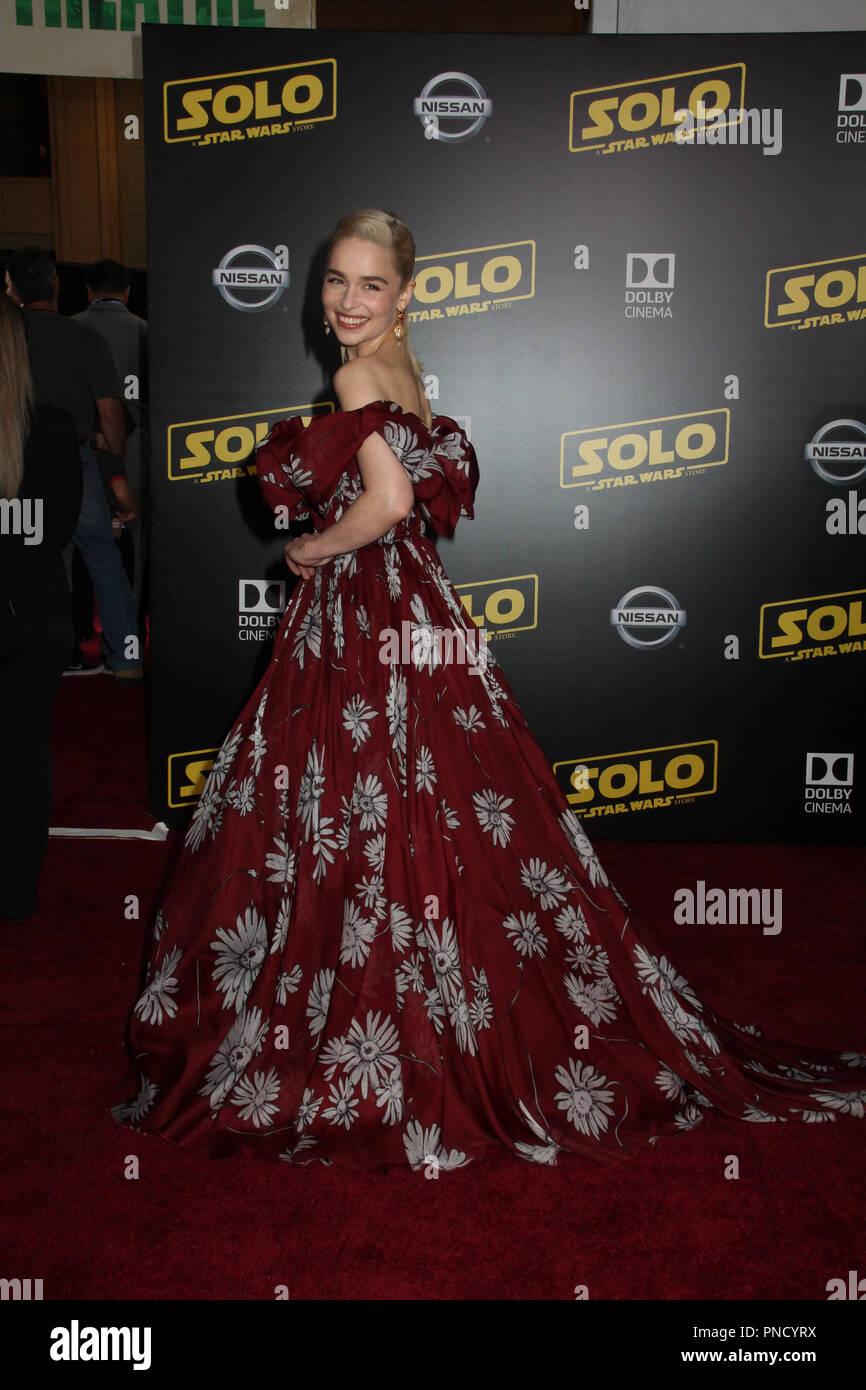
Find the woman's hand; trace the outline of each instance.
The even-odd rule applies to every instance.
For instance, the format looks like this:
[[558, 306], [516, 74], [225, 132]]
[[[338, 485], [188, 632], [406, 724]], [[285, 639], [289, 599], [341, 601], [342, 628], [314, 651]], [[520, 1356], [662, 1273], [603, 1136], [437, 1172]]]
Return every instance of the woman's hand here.
[[316, 568], [326, 563], [328, 557], [320, 558], [316, 557], [315, 548], [317, 537], [315, 533], [306, 533], [288, 542], [284, 551], [286, 563], [292, 573], [304, 580], [313, 579]]

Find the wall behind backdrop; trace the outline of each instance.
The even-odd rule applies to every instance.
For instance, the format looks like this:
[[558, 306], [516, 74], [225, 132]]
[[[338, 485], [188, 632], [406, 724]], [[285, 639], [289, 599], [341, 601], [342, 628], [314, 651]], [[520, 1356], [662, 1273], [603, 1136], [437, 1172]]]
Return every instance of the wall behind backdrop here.
[[853, 842], [863, 838], [862, 691], [866, 629], [866, 387], [862, 373], [866, 312], [866, 53], [861, 35], [602, 37], [210, 31], [144, 27], [153, 463], [151, 810], [181, 826], [221, 742], [264, 671], [291, 582], [272, 515], [259, 495], [252, 449], [279, 417], [335, 409], [319, 301], [319, 255], [337, 217], [359, 205], [393, 208], [415, 229], [419, 258], [411, 328], [434, 408], [464, 423], [482, 466], [475, 514], [439, 552], [470, 613], [490, 634], [495, 652], [574, 808], [597, 838]]

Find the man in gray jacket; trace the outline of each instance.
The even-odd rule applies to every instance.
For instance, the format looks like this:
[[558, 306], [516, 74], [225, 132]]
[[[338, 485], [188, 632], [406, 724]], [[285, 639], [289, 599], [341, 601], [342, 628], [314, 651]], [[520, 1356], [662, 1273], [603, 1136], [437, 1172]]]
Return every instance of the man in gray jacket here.
[[[105, 639], [109, 648], [108, 665], [119, 683], [140, 683], [143, 677], [142, 650], [132, 592], [113, 536], [110, 513], [91, 440], [96, 430], [103, 436], [110, 452], [123, 460], [125, 452], [125, 432], [121, 388], [111, 355], [100, 334], [58, 313], [59, 282], [54, 261], [41, 247], [27, 247], [13, 254], [6, 267], [6, 292], [23, 310], [36, 401], [67, 411], [73, 417], [82, 465], [83, 489], [81, 509], [73, 537], [92, 579]], [[121, 519], [132, 518], [138, 506], [124, 479], [112, 480]]]

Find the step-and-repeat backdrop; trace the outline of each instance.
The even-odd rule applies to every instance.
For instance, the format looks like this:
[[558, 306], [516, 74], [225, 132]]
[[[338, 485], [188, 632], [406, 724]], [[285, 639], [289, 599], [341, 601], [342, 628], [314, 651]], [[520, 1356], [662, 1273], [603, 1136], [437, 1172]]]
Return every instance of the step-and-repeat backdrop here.
[[594, 38], [144, 28], [153, 454], [151, 806], [155, 814], [181, 826], [232, 723], [263, 672], [291, 584], [274, 518], [259, 495], [252, 450], [278, 418], [335, 409], [319, 299], [322, 248], [338, 216], [360, 205], [395, 209], [414, 228], [419, 255], [411, 324], [433, 408], [464, 423], [482, 466], [476, 513], [439, 552], [469, 612], [494, 640], [494, 650], [574, 808], [596, 838], [860, 841], [866, 804], [862, 732], [866, 581], [866, 51], [861, 34]]

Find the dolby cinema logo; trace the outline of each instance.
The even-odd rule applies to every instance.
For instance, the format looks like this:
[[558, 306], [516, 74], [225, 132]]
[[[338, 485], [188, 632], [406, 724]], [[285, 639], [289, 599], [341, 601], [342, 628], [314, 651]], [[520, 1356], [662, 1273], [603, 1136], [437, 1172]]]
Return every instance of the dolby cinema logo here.
[[806, 813], [828, 815], [852, 815], [852, 807], [854, 776], [854, 754], [850, 752], [807, 752], [806, 757], [806, 771], [804, 793], [804, 809]]
[[229, 306], [243, 312], [259, 312], [269, 308], [277, 302], [290, 284], [288, 246], [278, 245], [273, 250], [256, 244], [245, 244], [233, 248], [224, 255], [212, 273], [212, 283]]
[[457, 71], [440, 73], [428, 81], [413, 104], [414, 115], [421, 121], [426, 139], [447, 143], [461, 143], [473, 138], [483, 127], [492, 112], [492, 103], [475, 77]]
[[244, 641], [267, 641], [273, 638], [284, 612], [286, 604], [286, 584], [284, 580], [240, 579], [238, 583], [238, 639]]
[[631, 253], [627, 253], [626, 266], [625, 316], [632, 319], [643, 318], [673, 318], [672, 303], [675, 285], [675, 253]]
[[838, 418], [824, 424], [817, 430], [812, 439], [805, 447], [805, 457], [819, 478], [834, 486], [850, 486], [866, 476], [866, 426], [862, 421], [846, 418]]
[[669, 591], [655, 586], [637, 586], [624, 595], [610, 614], [611, 624], [625, 643], [636, 649], [655, 649], [671, 643], [686, 623], [686, 614]]
[[836, 142], [842, 144], [866, 144], [866, 73], [842, 73], [840, 77], [837, 116]]

